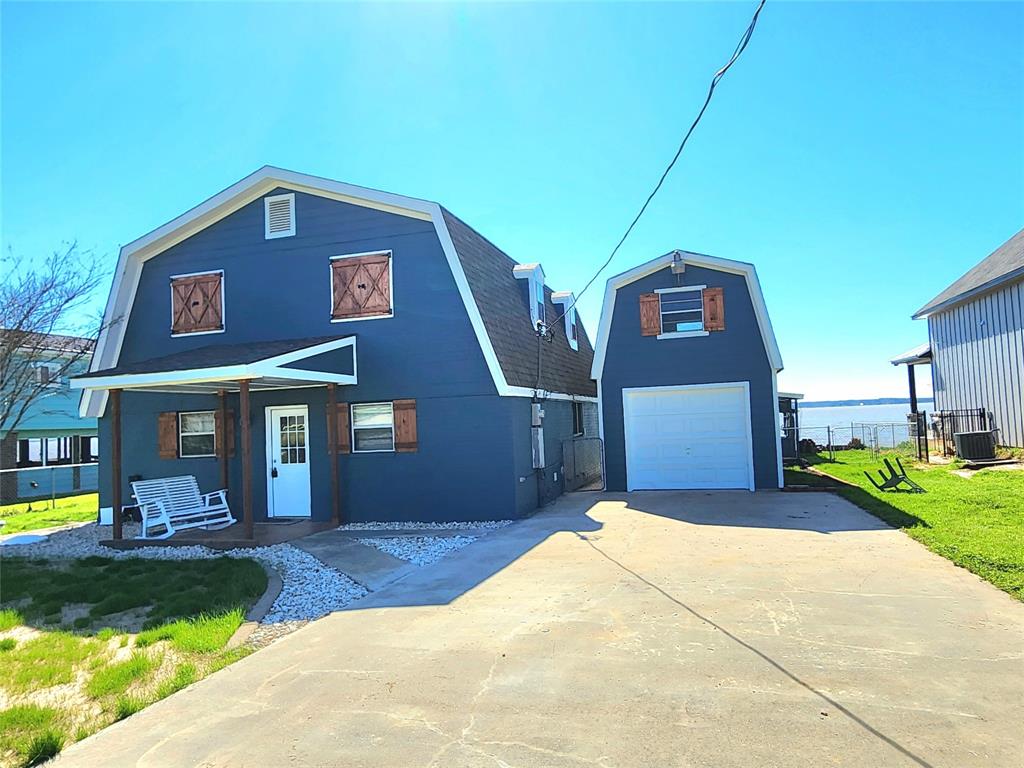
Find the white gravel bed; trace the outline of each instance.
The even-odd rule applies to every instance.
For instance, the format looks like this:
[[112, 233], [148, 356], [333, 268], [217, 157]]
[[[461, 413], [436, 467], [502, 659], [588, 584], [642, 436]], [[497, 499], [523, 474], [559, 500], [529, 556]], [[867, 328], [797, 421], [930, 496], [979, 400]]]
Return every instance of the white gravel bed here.
[[[111, 539], [111, 527], [91, 525], [52, 534], [46, 541], [20, 545], [5, 545], [0, 550], [4, 555], [55, 559], [99, 556], [118, 560], [136, 558], [182, 561], [193, 559], [210, 559], [223, 556], [255, 559], [275, 569], [282, 577], [282, 591], [260, 624], [269, 625], [302, 623], [319, 618], [343, 607], [367, 594], [367, 590], [344, 574], [325, 565], [312, 555], [288, 544], [281, 544], [265, 547], [220, 551], [201, 546], [169, 547], [148, 547], [126, 550], [117, 550], [99, 545], [100, 539]], [[138, 533], [138, 525], [126, 525], [124, 529], [125, 539]]]
[[442, 522], [374, 522], [352, 523], [341, 525], [338, 530], [358, 531], [363, 530], [480, 530], [489, 530], [498, 529], [511, 524], [514, 520], [501, 520], [499, 521]]
[[449, 554], [471, 544], [477, 538], [468, 536], [435, 537], [425, 536], [411, 536], [398, 538], [359, 538], [355, 540], [365, 545], [372, 546], [389, 555], [412, 563], [419, 566], [429, 565], [438, 561]]

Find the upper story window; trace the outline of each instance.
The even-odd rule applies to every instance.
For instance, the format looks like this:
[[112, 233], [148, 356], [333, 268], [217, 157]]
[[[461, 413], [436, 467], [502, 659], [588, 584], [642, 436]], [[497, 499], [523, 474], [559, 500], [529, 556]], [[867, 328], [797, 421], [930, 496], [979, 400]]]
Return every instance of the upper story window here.
[[213, 272], [171, 276], [171, 335], [179, 335], [223, 332], [224, 326], [223, 270]]
[[702, 286], [675, 289], [659, 290], [660, 300], [661, 334], [704, 332], [704, 322]]
[[264, 197], [265, 211], [265, 239], [272, 239], [291, 236], [296, 234], [295, 217], [295, 197], [293, 193]]
[[331, 322], [351, 320], [391, 317], [393, 312], [392, 252], [381, 252], [336, 256], [331, 258]]
[[513, 274], [518, 279], [526, 279], [528, 283], [528, 290], [527, 294], [530, 307], [531, 322], [534, 327], [544, 326], [547, 322], [546, 311], [546, 300], [544, 288], [545, 276], [539, 263], [513, 266]]
[[566, 336], [569, 345], [572, 350], [578, 351], [579, 332], [578, 321], [576, 312], [574, 295], [571, 292], [563, 291], [552, 293], [552, 301], [561, 307], [561, 313], [564, 319], [564, 324]]
[[724, 294], [722, 288], [700, 285], [661, 289], [639, 296], [641, 334], [645, 336], [656, 336], [660, 339], [682, 338], [698, 336], [707, 336], [710, 331], [721, 331], [725, 329], [724, 312]]

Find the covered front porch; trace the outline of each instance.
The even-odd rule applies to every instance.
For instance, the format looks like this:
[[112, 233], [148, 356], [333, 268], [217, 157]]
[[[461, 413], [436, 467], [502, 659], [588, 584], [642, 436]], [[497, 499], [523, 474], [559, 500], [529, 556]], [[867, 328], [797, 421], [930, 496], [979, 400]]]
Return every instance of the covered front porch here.
[[[113, 546], [206, 544], [214, 547], [261, 546], [288, 540], [340, 524], [341, 516], [338, 469], [339, 419], [326, 417], [326, 435], [310, 443], [312, 411], [338, 414], [338, 387], [357, 384], [356, 337], [346, 336], [230, 345], [213, 345], [86, 374], [73, 380], [71, 385], [105, 398], [104, 418], [108, 420], [106, 460], [109, 464], [109, 505], [112, 511]], [[201, 476], [209, 492], [214, 484], [225, 491], [235, 524], [219, 530], [194, 528], [178, 531], [165, 540], [125, 539], [122, 510], [135, 504], [125, 496], [131, 493], [127, 483], [183, 475]], [[321, 455], [328, 458], [330, 485], [329, 499], [322, 499], [323, 482], [317, 484], [318, 499], [330, 508], [313, 519], [310, 465], [316, 463], [318, 472], [324, 470]], [[295, 518], [286, 501], [294, 491], [299, 509], [305, 492], [306, 513]], [[261, 503], [255, 476], [266, 468], [266, 500]], [[196, 434], [182, 435], [182, 416], [197, 422]], [[159, 457], [148, 442], [155, 422]], [[210, 461], [216, 461], [217, 473], [211, 472]], [[254, 418], [263, 410], [266, 421]], [[278, 511], [272, 509], [276, 493]]]

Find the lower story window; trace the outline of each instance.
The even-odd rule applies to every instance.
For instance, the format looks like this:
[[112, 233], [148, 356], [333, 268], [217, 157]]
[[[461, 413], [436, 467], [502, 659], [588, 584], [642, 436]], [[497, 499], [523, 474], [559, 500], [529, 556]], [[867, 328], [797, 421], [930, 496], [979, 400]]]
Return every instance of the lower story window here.
[[572, 404], [573, 430], [573, 436], [582, 436], [585, 430], [583, 416], [583, 403], [574, 401]]
[[94, 436], [79, 436], [80, 446], [80, 456], [79, 461], [83, 463], [94, 463], [98, 462], [99, 458], [98, 437]]
[[393, 406], [391, 402], [385, 403], [355, 404], [351, 406], [353, 452], [369, 452], [394, 451], [394, 419]]
[[179, 456], [183, 458], [215, 456], [215, 416], [213, 411], [204, 411], [200, 412], [185, 412], [179, 413]]

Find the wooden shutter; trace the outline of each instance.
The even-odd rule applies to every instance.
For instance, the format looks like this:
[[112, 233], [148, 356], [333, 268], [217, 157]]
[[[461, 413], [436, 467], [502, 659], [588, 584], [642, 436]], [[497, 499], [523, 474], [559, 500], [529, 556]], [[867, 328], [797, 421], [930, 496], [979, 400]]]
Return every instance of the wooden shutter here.
[[386, 315], [391, 314], [392, 310], [390, 279], [391, 254], [383, 253], [366, 256], [339, 258], [331, 261], [332, 277], [332, 318], [336, 319]]
[[393, 401], [395, 440], [395, 452], [416, 452], [418, 448], [416, 412], [416, 401], [411, 399]]
[[229, 410], [226, 412], [227, 420], [226, 431], [224, 426], [221, 422], [221, 414], [219, 408], [215, 413], [215, 419], [216, 427], [215, 438], [217, 442], [217, 452], [219, 456], [220, 442], [223, 435], [224, 443], [227, 449], [227, 456], [232, 458], [235, 454], [235, 434], [234, 425], [235, 419], [233, 411]]
[[725, 329], [724, 308], [724, 297], [723, 288], [719, 287], [713, 288], [704, 288], [703, 293], [704, 330], [709, 331], [721, 331]]
[[176, 459], [178, 455], [178, 417], [176, 412], [159, 413], [158, 420], [158, 451], [160, 459]]
[[177, 334], [223, 330], [222, 273], [218, 272], [171, 279], [172, 305], [172, 333]]
[[[339, 454], [347, 454], [351, 452], [350, 443], [351, 438], [349, 418], [349, 404], [345, 403], [337, 403], [335, 409], [336, 443], [335, 452]], [[329, 405], [328, 407], [328, 419], [330, 418]], [[328, 437], [330, 435], [328, 423]]]
[[641, 294], [639, 298], [640, 308], [640, 317], [641, 335], [646, 336], [658, 336], [661, 332], [661, 313], [660, 298], [657, 293]]

